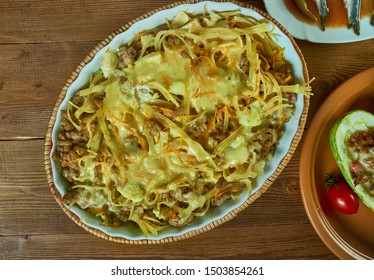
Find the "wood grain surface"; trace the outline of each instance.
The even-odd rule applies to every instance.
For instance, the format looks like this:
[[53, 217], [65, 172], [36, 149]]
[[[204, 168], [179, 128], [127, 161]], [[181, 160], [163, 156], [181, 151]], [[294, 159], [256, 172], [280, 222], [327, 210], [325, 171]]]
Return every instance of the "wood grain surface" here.
[[[45, 135], [53, 106], [67, 78], [85, 56], [104, 38], [131, 20], [145, 13], [175, 1], [116, 0], [101, 1], [91, 0], [77, 1], [69, 0], [51, 1], [1, 0], [0, 5], [0, 259], [338, 259], [320, 239], [310, 223], [303, 207], [299, 183], [299, 164], [302, 141], [287, 167], [267, 192], [232, 220], [210, 231], [187, 240], [158, 245], [129, 245], [110, 242], [90, 234], [71, 221], [53, 198], [46, 180], [43, 157]], [[354, 75], [374, 65], [374, 40], [345, 44], [318, 44], [296, 40], [305, 57], [311, 77], [315, 77], [311, 102], [306, 130], [320, 105], [335, 88]], [[261, 0], [243, 1], [263, 10], [264, 6]]]

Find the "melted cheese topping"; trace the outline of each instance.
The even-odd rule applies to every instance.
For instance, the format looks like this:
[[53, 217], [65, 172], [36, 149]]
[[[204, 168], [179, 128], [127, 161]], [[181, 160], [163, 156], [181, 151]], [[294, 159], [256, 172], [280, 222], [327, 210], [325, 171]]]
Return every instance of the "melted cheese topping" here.
[[[80, 130], [88, 130], [89, 140], [86, 144], [87, 154], [79, 158], [80, 174], [74, 177], [75, 203], [84, 208], [94, 209], [107, 225], [131, 220], [139, 226], [146, 236], [151, 233], [155, 235], [167, 225], [184, 226], [198, 216], [204, 215], [211, 205], [218, 205], [230, 197], [234, 198], [247, 188], [251, 194], [252, 183], [251, 179], [262, 173], [286, 121], [292, 112], [293, 104], [283, 97], [284, 92], [310, 93], [310, 85], [293, 85], [289, 67], [283, 56], [283, 50], [270, 39], [269, 23], [261, 22], [241, 15], [237, 12], [217, 13], [211, 12], [207, 15], [192, 17], [182, 11], [174, 20], [168, 23], [169, 27], [141, 33], [130, 44], [105, 53], [100, 71], [93, 74], [90, 85], [76, 94], [85, 98], [82, 106], [70, 106], [71, 122]], [[131, 61], [130, 48], [135, 48], [136, 54]], [[104, 93], [102, 100], [95, 97], [96, 93]], [[136, 50], [136, 43], [142, 45]], [[130, 58], [129, 64], [122, 65]], [[87, 122], [81, 120], [88, 116]]]

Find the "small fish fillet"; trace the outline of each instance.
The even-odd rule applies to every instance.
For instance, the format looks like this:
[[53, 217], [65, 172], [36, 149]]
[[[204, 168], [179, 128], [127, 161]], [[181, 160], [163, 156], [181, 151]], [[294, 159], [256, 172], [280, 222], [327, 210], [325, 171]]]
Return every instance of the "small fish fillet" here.
[[352, 27], [354, 31], [357, 35], [360, 35], [360, 16], [361, 4], [361, 0], [344, 0], [344, 3], [348, 13], [348, 17], [349, 27], [350, 29]]
[[316, 4], [319, 12], [321, 23], [321, 29], [324, 31], [326, 29], [326, 25], [329, 12], [329, 9], [327, 4], [327, 0], [314, 0], [314, 1]]

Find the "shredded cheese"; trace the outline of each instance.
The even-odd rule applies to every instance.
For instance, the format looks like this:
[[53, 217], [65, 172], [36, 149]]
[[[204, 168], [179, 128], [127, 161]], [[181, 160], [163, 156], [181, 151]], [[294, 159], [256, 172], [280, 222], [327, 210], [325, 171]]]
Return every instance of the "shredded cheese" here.
[[[115, 50], [107, 50], [100, 70], [93, 74], [89, 86], [76, 94], [85, 99], [81, 106], [71, 104], [68, 110], [69, 120], [77, 130], [84, 129], [88, 130], [89, 140], [84, 144], [89, 152], [78, 160], [80, 173], [75, 176], [72, 189], [75, 196], [70, 202], [89, 209], [102, 218], [107, 225], [116, 225], [130, 221], [136, 223], [146, 236], [155, 235], [168, 226], [184, 226], [198, 216], [204, 215], [212, 205], [219, 205], [228, 198], [235, 198], [246, 188], [251, 194], [252, 180], [263, 173], [265, 164], [272, 152], [282, 131], [284, 121], [290, 117], [294, 105], [284, 98], [284, 93], [310, 94], [310, 84], [300, 85], [292, 84], [292, 75], [282, 49], [271, 39], [273, 35], [268, 23], [241, 15], [237, 11], [218, 13], [209, 11], [204, 15], [190, 15], [183, 11], [165, 27], [140, 33], [130, 43]], [[131, 57], [130, 48], [135, 49], [137, 53]], [[103, 92], [102, 100], [94, 96]], [[82, 127], [83, 118], [89, 118]]]

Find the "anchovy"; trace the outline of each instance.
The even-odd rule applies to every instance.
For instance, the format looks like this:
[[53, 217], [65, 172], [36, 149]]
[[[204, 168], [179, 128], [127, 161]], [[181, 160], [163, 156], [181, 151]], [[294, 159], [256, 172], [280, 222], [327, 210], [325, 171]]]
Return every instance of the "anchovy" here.
[[316, 4], [319, 12], [321, 24], [321, 28], [324, 32], [326, 28], [326, 26], [327, 20], [329, 12], [329, 9], [327, 4], [327, 0], [314, 0], [314, 1]]
[[349, 24], [348, 27], [350, 28], [352, 27], [354, 31], [357, 35], [360, 35], [360, 16], [361, 4], [361, 0], [344, 0], [345, 6], [347, 10], [348, 14], [348, 20]]
[[310, 11], [307, 5], [306, 0], [295, 0], [295, 2], [297, 5], [299, 9], [302, 13], [308, 17], [313, 20], [317, 20], [317, 19], [314, 14]]

